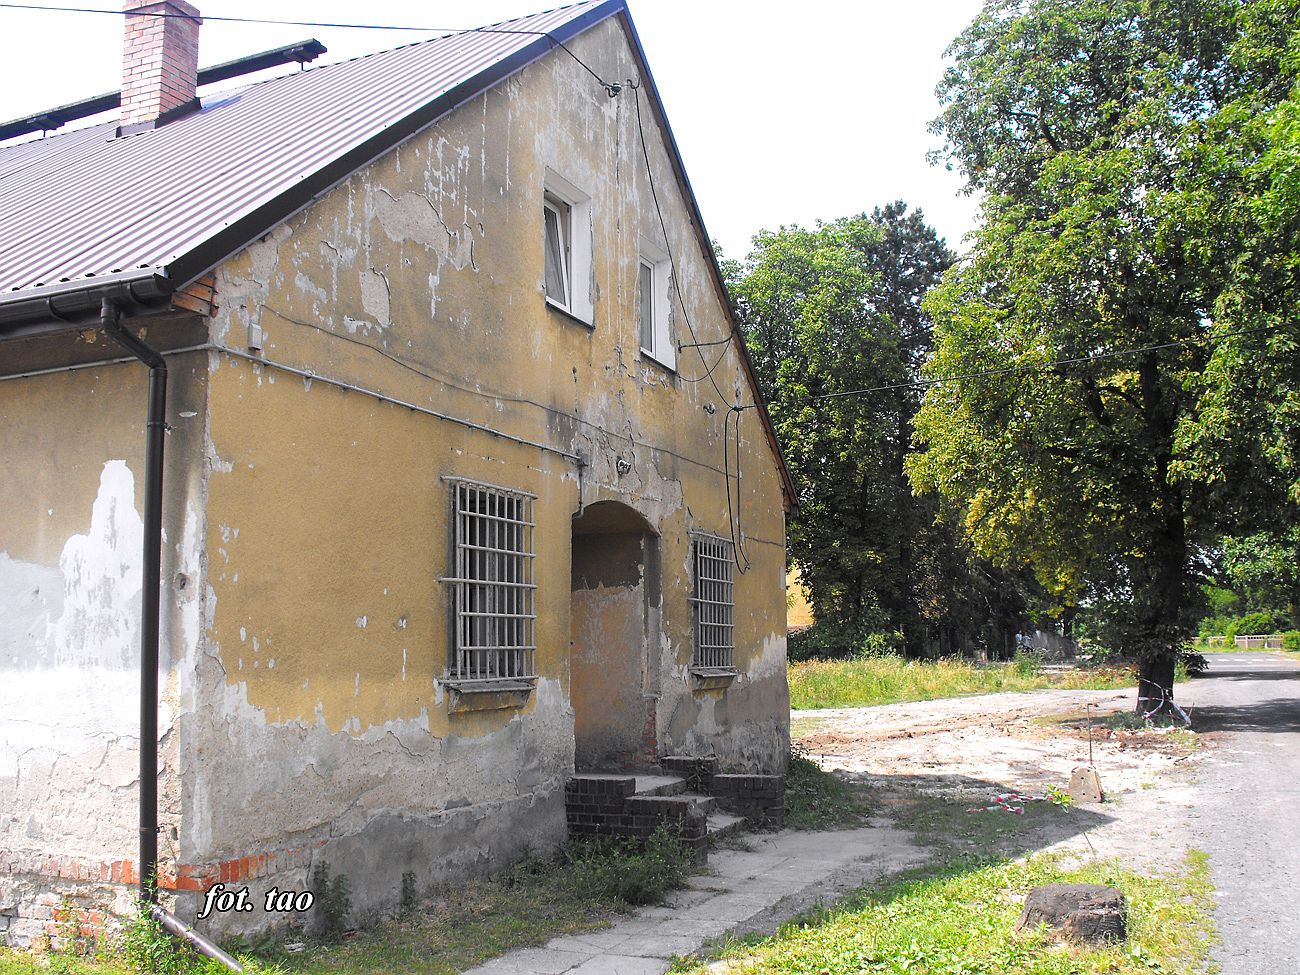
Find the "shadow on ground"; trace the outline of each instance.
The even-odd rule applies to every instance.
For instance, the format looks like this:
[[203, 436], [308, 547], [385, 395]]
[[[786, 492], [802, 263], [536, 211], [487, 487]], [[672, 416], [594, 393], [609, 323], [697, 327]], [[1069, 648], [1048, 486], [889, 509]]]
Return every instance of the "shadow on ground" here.
[[957, 854], [992, 860], [1029, 854], [1090, 831], [1114, 820], [1104, 805], [1063, 807], [1043, 799], [1009, 803], [1023, 808], [1023, 813], [1007, 812], [994, 801], [995, 796], [1018, 792], [1016, 788], [1004, 783], [956, 774], [919, 776], [862, 774], [847, 776], [854, 785], [868, 793], [879, 812], [917, 835], [918, 841], [934, 848], [938, 857]]
[[1268, 699], [1244, 705], [1208, 705], [1193, 707], [1191, 713], [1194, 728], [1198, 733], [1221, 732], [1241, 732], [1292, 733], [1300, 731], [1300, 704], [1295, 697]]

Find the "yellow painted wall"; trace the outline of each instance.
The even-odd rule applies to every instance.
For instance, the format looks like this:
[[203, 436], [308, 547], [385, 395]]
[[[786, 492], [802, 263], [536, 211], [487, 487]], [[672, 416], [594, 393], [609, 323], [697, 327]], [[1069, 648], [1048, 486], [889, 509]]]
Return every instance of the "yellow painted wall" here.
[[[188, 793], [182, 844], [198, 862], [312, 843], [351, 877], [357, 904], [395, 901], [404, 861], [420, 864], [425, 883], [553, 843], [563, 835], [562, 785], [573, 764], [573, 715], [569, 695], [571, 519], [581, 504], [614, 499], [639, 511], [659, 538], [662, 599], [652, 607], [647, 672], [654, 680], [657, 737], [662, 752], [716, 753], [733, 770], [778, 770], [788, 743], [788, 694], [785, 677], [784, 518], [776, 463], [753, 410], [741, 415], [739, 505], [748, 569], [736, 578], [736, 682], [727, 690], [696, 691], [688, 671], [691, 657], [690, 531], [730, 536], [723, 468], [725, 406], [703, 376], [700, 355], [688, 349], [674, 374], [638, 353], [636, 269], [642, 236], [674, 253], [689, 317], [701, 342], [726, 336], [728, 325], [648, 106], [641, 110], [669, 237], [665, 242], [646, 179], [631, 89], [612, 100], [571, 57], [553, 53], [350, 178], [308, 209], [218, 268], [213, 341], [232, 351], [211, 356], [207, 493], [206, 648], [197, 681], [205, 707], [186, 717], [194, 786]], [[452, 714], [445, 676], [447, 657], [448, 489], [444, 477], [468, 478], [536, 494], [538, 686], [520, 708]], [[592, 328], [547, 307], [543, 295], [542, 194], [548, 167], [592, 196]], [[608, 20], [569, 45], [612, 78], [637, 74], [620, 22]], [[753, 399], [733, 349], [713, 374], [727, 398]], [[395, 399], [554, 448], [551, 452], [405, 408]], [[690, 342], [679, 306], [672, 312], [679, 342]], [[249, 349], [250, 326], [261, 332], [264, 349]]]

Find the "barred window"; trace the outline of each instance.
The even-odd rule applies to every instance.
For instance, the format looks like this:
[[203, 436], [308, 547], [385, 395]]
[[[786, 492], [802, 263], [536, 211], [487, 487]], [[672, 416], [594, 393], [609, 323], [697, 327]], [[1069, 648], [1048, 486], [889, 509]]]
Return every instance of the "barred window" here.
[[471, 680], [526, 677], [535, 675], [535, 603], [533, 495], [465, 481], [452, 481], [454, 512], [453, 524], [454, 576], [444, 580], [453, 586], [452, 601], [454, 638], [449, 669], [451, 678]]
[[698, 536], [693, 539], [695, 630], [695, 657], [693, 662], [696, 667], [730, 669], [734, 668], [734, 596], [732, 547], [729, 541], [708, 536]]

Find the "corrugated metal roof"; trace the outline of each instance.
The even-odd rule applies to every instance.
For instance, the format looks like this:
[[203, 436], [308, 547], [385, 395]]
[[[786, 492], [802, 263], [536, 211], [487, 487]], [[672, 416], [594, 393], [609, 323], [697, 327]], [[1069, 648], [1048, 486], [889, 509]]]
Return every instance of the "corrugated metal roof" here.
[[136, 269], [154, 269], [180, 284], [246, 244], [342, 178], [466, 100], [599, 21], [624, 9], [622, 0], [591, 0], [480, 30], [451, 35], [336, 64], [322, 66], [205, 99], [201, 110], [153, 130], [118, 138], [114, 122], [0, 149], [0, 304], [29, 299], [58, 284], [63, 288]]

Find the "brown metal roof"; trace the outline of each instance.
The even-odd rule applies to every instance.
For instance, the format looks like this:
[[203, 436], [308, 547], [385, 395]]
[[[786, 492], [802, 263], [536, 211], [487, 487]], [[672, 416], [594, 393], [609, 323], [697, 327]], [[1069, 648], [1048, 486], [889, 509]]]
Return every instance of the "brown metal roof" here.
[[0, 306], [36, 306], [36, 299], [73, 293], [108, 280], [155, 276], [179, 287], [275, 225], [346, 176], [457, 106], [595, 23], [625, 9], [624, 0], [589, 0], [572, 6], [289, 75], [204, 99], [199, 111], [152, 130], [118, 138], [114, 122], [0, 149]]

